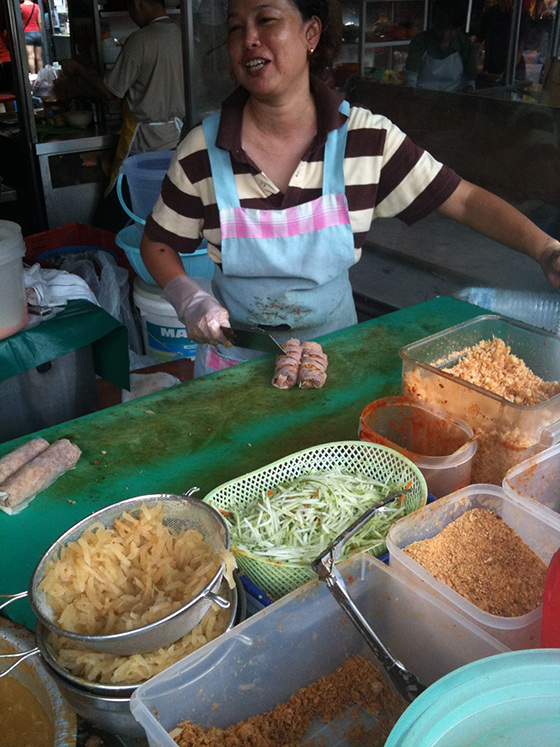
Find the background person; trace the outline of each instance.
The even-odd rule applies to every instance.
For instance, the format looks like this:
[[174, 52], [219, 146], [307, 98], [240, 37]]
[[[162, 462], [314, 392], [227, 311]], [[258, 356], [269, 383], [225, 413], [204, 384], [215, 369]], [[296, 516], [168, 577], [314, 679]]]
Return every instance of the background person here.
[[[502, 81], [506, 73], [511, 25], [513, 21], [513, 9], [512, 0], [494, 0], [496, 1], [486, 6], [482, 13], [477, 35], [478, 40], [484, 44], [483, 74], [488, 78], [497, 82]], [[530, 0], [524, 0], [522, 10], [515, 64], [515, 80], [526, 80], [526, 68], [523, 54], [529, 33], [531, 16], [530, 15]]]
[[[228, 14], [228, 52], [239, 87], [222, 105], [222, 109], [191, 130], [178, 147], [143, 235], [141, 253], [148, 270], [161, 286], [186, 327], [189, 338], [199, 343], [195, 364], [195, 377], [256, 357], [258, 352], [228, 347], [222, 328], [232, 320], [270, 325], [288, 324], [291, 330], [278, 338], [292, 336], [307, 340], [357, 323], [348, 269], [360, 259], [362, 244], [375, 217], [398, 217], [410, 224], [436, 210], [538, 260], [552, 283], [560, 287], [560, 245], [507, 203], [461, 178], [417, 146], [386, 118], [349, 104], [314, 75], [334, 61], [340, 48], [340, 8], [322, 0], [230, 0]], [[185, 274], [178, 252], [193, 252], [206, 237], [210, 257], [216, 262], [211, 295]]]
[[110, 201], [102, 206], [100, 215], [94, 220], [97, 226], [117, 231], [127, 220], [112, 189], [123, 160], [129, 156], [154, 151], [173, 150], [178, 143], [185, 113], [184, 83], [183, 79], [181, 30], [168, 16], [162, 3], [157, 0], [127, 0], [127, 8], [131, 18], [140, 28], [128, 37], [113, 67], [103, 79], [73, 60], [62, 61], [63, 77], [55, 83], [58, 92], [67, 85], [69, 77], [78, 75], [105, 99], [122, 102], [123, 118], [109, 185]]
[[462, 31], [463, 19], [461, 13], [440, 3], [434, 9], [434, 22], [431, 28], [416, 35], [411, 41], [405, 65], [407, 86], [447, 91], [457, 91], [464, 92], [474, 90], [476, 74], [476, 52], [474, 44]]
[[0, 4], [0, 93], [13, 92], [13, 74], [11, 56], [8, 45], [8, 37], [4, 17], [4, 10]]
[[38, 4], [30, 0], [20, 0], [20, 10], [21, 10], [25, 44], [27, 56], [29, 72], [33, 74], [43, 68], [42, 47], [42, 26], [41, 13]]

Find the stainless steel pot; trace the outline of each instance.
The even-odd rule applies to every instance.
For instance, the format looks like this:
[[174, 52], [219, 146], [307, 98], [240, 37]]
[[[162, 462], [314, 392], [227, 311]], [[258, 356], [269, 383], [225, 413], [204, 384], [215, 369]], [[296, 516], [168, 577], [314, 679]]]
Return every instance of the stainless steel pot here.
[[[70, 706], [79, 714], [101, 730], [126, 737], [145, 737], [144, 729], [134, 718], [130, 711], [130, 698], [139, 685], [123, 685], [115, 686], [92, 683], [72, 675], [57, 664], [45, 640], [48, 631], [38, 623], [36, 630], [36, 640], [47, 670], [59, 687]], [[228, 591], [232, 612], [226, 630], [243, 621], [246, 613], [245, 594], [244, 589], [236, 574], [236, 587]]]

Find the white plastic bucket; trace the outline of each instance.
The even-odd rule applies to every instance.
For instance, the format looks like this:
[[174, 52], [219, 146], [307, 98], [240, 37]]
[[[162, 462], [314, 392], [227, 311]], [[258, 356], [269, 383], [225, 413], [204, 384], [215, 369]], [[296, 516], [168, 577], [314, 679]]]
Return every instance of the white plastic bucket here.
[[158, 286], [147, 283], [137, 277], [133, 284], [133, 298], [140, 315], [145, 350], [146, 354], [162, 361], [167, 361], [195, 357], [197, 344], [188, 339], [186, 329], [180, 320], [171, 304], [164, 298], [162, 289]]
[[25, 291], [22, 258], [25, 252], [25, 245], [19, 224], [10, 221], [0, 220], [0, 339], [6, 338], [23, 328], [26, 324], [28, 313]]

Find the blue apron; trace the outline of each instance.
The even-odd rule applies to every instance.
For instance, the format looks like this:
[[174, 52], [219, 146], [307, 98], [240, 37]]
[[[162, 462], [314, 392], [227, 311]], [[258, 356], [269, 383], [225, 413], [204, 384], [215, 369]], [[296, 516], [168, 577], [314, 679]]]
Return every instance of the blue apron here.
[[[216, 266], [212, 286], [215, 297], [228, 311], [231, 319], [250, 324], [278, 325], [289, 324], [290, 332], [276, 335], [282, 342], [292, 336], [306, 340], [353, 325], [357, 320], [348, 271], [355, 262], [354, 241], [347, 205], [343, 168], [347, 134], [347, 122], [340, 128], [330, 132], [325, 147], [322, 197], [304, 204], [282, 210], [258, 210], [241, 208], [229, 152], [215, 146], [221, 112], [217, 112], [204, 119], [203, 125], [220, 219], [222, 268]], [[199, 345], [195, 363], [195, 377], [263, 355], [243, 348]], [[350, 105], [344, 100], [339, 110], [348, 117]]]

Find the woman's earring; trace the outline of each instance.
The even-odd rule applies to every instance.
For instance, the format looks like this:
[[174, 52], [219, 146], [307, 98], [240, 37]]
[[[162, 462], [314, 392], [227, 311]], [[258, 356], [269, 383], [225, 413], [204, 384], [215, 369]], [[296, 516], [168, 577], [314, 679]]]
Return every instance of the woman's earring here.
[[308, 54], [311, 56], [314, 52], [314, 48], [310, 48], [308, 51]]

